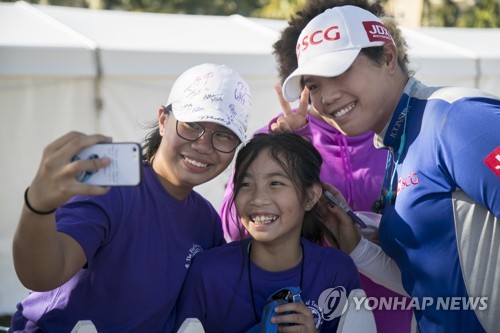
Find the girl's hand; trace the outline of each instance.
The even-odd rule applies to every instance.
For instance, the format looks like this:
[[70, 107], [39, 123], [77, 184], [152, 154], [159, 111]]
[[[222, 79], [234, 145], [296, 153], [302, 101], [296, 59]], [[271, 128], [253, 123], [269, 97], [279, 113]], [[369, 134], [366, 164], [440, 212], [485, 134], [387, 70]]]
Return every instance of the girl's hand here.
[[279, 332], [292, 332], [317, 333], [312, 312], [302, 301], [300, 302], [294, 302], [281, 305], [277, 306], [274, 310], [280, 315], [271, 317], [271, 322], [278, 324], [291, 324], [290, 326], [286, 326], [281, 325], [277, 328]]
[[[330, 230], [337, 240], [341, 250], [348, 254], [351, 253], [358, 244], [361, 239], [361, 234], [358, 228], [350, 217], [339, 207], [329, 202], [326, 198], [322, 197], [319, 203], [320, 215], [321, 213], [323, 224]], [[326, 183], [322, 183], [323, 189], [328, 191], [334, 195], [338, 199], [345, 203], [346, 203], [345, 199], [341, 193], [341, 192], [331, 185]]]
[[33, 207], [41, 211], [48, 211], [56, 208], [68, 201], [73, 196], [78, 194], [83, 195], [102, 195], [108, 191], [110, 187], [102, 187], [89, 185], [79, 182], [75, 177], [82, 172], [94, 170], [108, 166], [111, 161], [107, 158], [103, 158], [88, 160], [71, 161], [72, 157], [84, 148], [98, 143], [107, 142], [112, 142], [111, 138], [101, 135], [87, 135], [77, 132], [71, 132], [52, 142], [44, 149], [40, 165], [36, 175], [31, 184], [28, 193], [28, 200]]
[[307, 118], [309, 103], [309, 92], [307, 88], [304, 88], [303, 93], [302, 91], [298, 109], [296, 111], [292, 110], [290, 103], [286, 101], [284, 97], [282, 92], [282, 88], [280, 84], [275, 84], [275, 89], [282, 108], [283, 116], [277, 118], [276, 122], [271, 124], [270, 127], [271, 131], [276, 132], [293, 132], [303, 127], [307, 124]]
[[[66, 282], [80, 270], [87, 260], [85, 253], [79, 243], [69, 235], [57, 231], [55, 224], [55, 214], [47, 214], [66, 202], [75, 194], [94, 195], [104, 194], [109, 188], [88, 185], [77, 181], [76, 176], [82, 172], [95, 170], [109, 165], [110, 161], [108, 158], [72, 161], [73, 156], [85, 147], [102, 142], [111, 142], [111, 138], [100, 135], [86, 135], [76, 132], [71, 132], [50, 143], [44, 150], [38, 171], [27, 192], [27, 200], [32, 208], [24, 207], [13, 240], [13, 256], [15, 269], [20, 281], [29, 289], [37, 291], [46, 291], [55, 289]], [[44, 214], [35, 213], [32, 209], [48, 213]]]

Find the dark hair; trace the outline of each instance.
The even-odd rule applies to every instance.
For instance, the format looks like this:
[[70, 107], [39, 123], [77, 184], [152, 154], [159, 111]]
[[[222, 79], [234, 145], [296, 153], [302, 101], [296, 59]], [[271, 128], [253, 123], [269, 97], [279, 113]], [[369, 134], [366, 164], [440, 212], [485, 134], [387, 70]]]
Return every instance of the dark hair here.
[[[162, 136], [160, 135], [158, 122], [156, 121], [147, 127], [152, 129], [146, 136], [142, 144], [142, 156], [143, 160], [144, 160], [150, 164], [152, 164], [153, 160], [162, 140]], [[163, 112], [167, 115], [171, 113], [172, 109], [171, 105], [167, 105], [169, 106], [163, 107]]]
[[[273, 44], [273, 54], [278, 64], [278, 71], [280, 79], [282, 83], [298, 66], [296, 51], [297, 42], [301, 32], [310, 21], [318, 15], [331, 8], [348, 5], [352, 5], [366, 10], [372, 13], [381, 19], [391, 34], [398, 50], [398, 64], [405, 73], [408, 73], [408, 57], [406, 51], [406, 43], [401, 36], [401, 32], [397, 27], [394, 20], [389, 20], [382, 6], [380, 1], [356, 0], [311, 0], [306, 3], [302, 10], [300, 10], [288, 21], [288, 25], [282, 32], [280, 39]], [[377, 64], [383, 64], [383, 46], [377, 47], [365, 48], [360, 52]]]
[[[233, 177], [233, 191], [231, 205], [234, 205], [234, 200], [241, 188], [243, 179], [248, 169], [260, 153], [264, 151], [268, 152], [272, 159], [280, 165], [292, 181], [298, 194], [301, 199], [305, 197], [307, 189], [316, 184], [320, 184], [320, 171], [323, 160], [321, 155], [310, 142], [297, 134], [289, 133], [261, 133], [254, 136], [238, 153], [235, 163], [235, 171]], [[323, 224], [318, 209], [315, 207], [305, 213], [302, 229], [302, 236], [316, 243], [322, 242], [325, 236], [330, 241], [337, 243], [333, 235]], [[228, 213], [227, 218], [232, 217]], [[240, 227], [241, 223], [236, 224]]]
[[278, 70], [280, 78], [282, 82], [298, 67], [296, 52], [297, 41], [302, 31], [309, 22], [315, 17], [330, 8], [347, 5], [353, 5], [368, 10], [378, 16], [384, 13], [382, 6], [378, 2], [371, 4], [366, 0], [311, 0], [306, 3], [302, 9], [298, 11], [292, 16], [288, 22], [288, 26], [284, 29], [279, 40], [273, 44], [273, 53], [278, 64]]

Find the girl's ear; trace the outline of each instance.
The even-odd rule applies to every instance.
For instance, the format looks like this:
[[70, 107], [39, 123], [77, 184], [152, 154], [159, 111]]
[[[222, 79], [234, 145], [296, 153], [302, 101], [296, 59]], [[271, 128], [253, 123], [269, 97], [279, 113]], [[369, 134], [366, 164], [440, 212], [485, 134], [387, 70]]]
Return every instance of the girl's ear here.
[[162, 105], [158, 110], [158, 121], [159, 131], [161, 135], [162, 136], [163, 136], [165, 128], [165, 120], [166, 120], [168, 116], [164, 110], [164, 108]]
[[307, 190], [305, 203], [304, 204], [304, 209], [307, 211], [311, 210], [318, 201], [320, 198], [322, 194], [322, 189], [321, 184], [318, 183], [313, 185]]

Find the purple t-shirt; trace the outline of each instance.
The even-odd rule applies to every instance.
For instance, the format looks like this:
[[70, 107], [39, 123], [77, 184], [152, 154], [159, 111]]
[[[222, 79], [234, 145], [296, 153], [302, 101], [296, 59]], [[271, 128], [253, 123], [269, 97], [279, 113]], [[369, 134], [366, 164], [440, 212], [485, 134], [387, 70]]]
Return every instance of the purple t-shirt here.
[[[303, 269], [301, 264], [284, 271], [272, 272], [261, 269], [250, 261], [251, 269], [252, 293], [250, 289], [248, 266], [248, 244], [250, 239], [235, 241], [223, 246], [206, 251], [196, 257], [190, 269], [180, 296], [176, 313], [176, 331], [186, 318], [198, 318], [204, 326], [205, 332], [215, 332], [242, 333], [260, 322], [263, 309], [269, 296], [277, 290], [287, 287], [299, 287], [302, 273], [303, 279], [301, 296], [303, 303], [311, 309], [319, 332], [336, 332], [340, 317], [334, 315], [336, 309], [332, 308], [335, 302], [321, 303], [320, 296], [328, 288], [337, 288], [337, 295], [347, 296], [352, 289], [359, 288], [358, 272], [350, 257], [337, 249], [318, 246], [304, 239], [301, 240], [304, 251], [303, 258], [304, 262]], [[256, 321], [252, 304], [252, 298], [254, 299], [257, 315]]]
[[[308, 115], [308, 125], [294, 132], [309, 139], [322, 156], [323, 160], [320, 176], [322, 181], [329, 183], [341, 191], [350, 207], [356, 211], [370, 211], [372, 203], [379, 198], [384, 176], [387, 154], [386, 150], [376, 149], [373, 142], [373, 133], [370, 132], [359, 136], [349, 137], [343, 135], [333, 127], [324, 121]], [[412, 317], [412, 311], [402, 310], [386, 310], [377, 308], [373, 310], [378, 332], [383, 333], [396, 332], [405, 333], [410, 332]], [[221, 217], [226, 240], [237, 240], [249, 235], [235, 216], [234, 207], [230, 207], [233, 186], [232, 177], [226, 186], [223, 203], [221, 209]], [[361, 284], [368, 297], [394, 297], [401, 298], [402, 296], [374, 282], [361, 274]], [[266, 125], [255, 133], [266, 133], [270, 131]], [[274, 118], [270, 123], [275, 122]]]
[[18, 311], [14, 316], [12, 331], [35, 332], [38, 327], [46, 332], [70, 332], [79, 320], [91, 320], [99, 333], [112, 332], [160, 332], [173, 325], [173, 309], [193, 256], [199, 252], [224, 243], [219, 216], [210, 203], [193, 190], [183, 202], [175, 199], [163, 187], [150, 166], [143, 165], [143, 182], [138, 187], [115, 187], [101, 197], [76, 197], [56, 212], [58, 230], [71, 236], [81, 245], [87, 257], [87, 264], [75, 276], [62, 286], [50, 292], [33, 292], [18, 305]]

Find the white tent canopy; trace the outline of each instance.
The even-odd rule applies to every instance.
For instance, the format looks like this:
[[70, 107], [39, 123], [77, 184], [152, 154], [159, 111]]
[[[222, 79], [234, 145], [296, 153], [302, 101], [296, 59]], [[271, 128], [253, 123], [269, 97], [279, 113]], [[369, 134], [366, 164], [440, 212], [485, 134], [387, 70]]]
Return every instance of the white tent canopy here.
[[[476, 79], [469, 86], [478, 88], [500, 96], [500, 29], [476, 29], [454, 28], [420, 28], [418, 32], [435, 43], [438, 44], [466, 57], [474, 60], [474, 68], [470, 75]], [[462, 67], [455, 67], [455, 73], [462, 73]], [[445, 81], [444, 84], [450, 84], [450, 81]]]
[[[286, 21], [251, 19], [235, 15], [226, 17], [122, 12], [34, 5], [22, 2], [0, 4], [0, 149], [4, 157], [1, 164], [0, 225], [0, 314], [14, 312], [16, 303], [26, 296], [27, 292], [18, 281], [13, 268], [11, 248], [13, 234], [23, 202], [23, 192], [36, 172], [43, 147], [57, 137], [70, 130], [111, 135], [115, 141], [141, 141], [148, 130], [144, 126], [155, 119], [158, 106], [166, 102], [169, 89], [178, 75], [191, 66], [205, 62], [224, 63], [238, 71], [249, 83], [253, 98], [253, 113], [250, 120], [249, 133], [262, 126], [280, 110], [272, 85], [278, 81], [272, 47]], [[449, 84], [483, 88], [500, 96], [500, 29], [487, 30], [465, 29], [404, 29], [403, 33], [408, 42], [412, 67], [417, 71], [416, 77], [429, 84], [444, 85]], [[197, 188], [219, 208], [229, 171], [207, 184]]]

